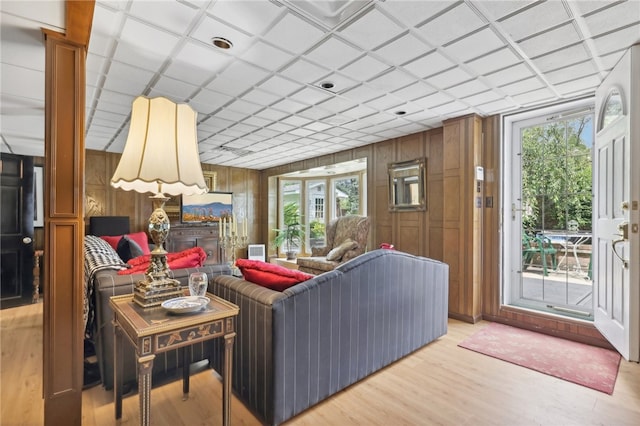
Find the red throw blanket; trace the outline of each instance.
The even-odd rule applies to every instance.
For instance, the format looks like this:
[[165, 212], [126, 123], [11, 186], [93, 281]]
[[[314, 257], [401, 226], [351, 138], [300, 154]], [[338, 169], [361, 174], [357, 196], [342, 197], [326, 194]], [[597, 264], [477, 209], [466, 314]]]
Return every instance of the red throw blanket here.
[[[200, 247], [196, 247], [173, 253], [167, 253], [167, 259], [168, 265], [170, 269], [178, 269], [199, 267], [203, 265], [207, 257], [205, 251]], [[127, 263], [130, 268], [118, 271], [118, 274], [123, 275], [141, 273], [145, 273], [150, 263], [151, 255], [147, 254], [131, 259]]]

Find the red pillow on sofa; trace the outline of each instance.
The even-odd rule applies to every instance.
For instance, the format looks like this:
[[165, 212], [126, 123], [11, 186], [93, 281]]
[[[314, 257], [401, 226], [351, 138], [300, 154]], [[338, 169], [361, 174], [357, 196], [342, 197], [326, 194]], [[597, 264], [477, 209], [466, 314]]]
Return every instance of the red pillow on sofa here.
[[249, 281], [267, 288], [278, 291], [282, 291], [298, 283], [311, 279], [315, 276], [310, 274], [290, 269], [278, 265], [255, 260], [241, 259], [236, 259], [236, 265], [242, 273], [245, 280]]
[[[142, 250], [144, 254], [149, 254], [150, 252], [147, 235], [144, 231], [141, 231], [136, 233], [126, 234], [128, 238], [132, 240], [138, 244]], [[106, 241], [110, 245], [117, 251], [118, 244], [123, 235], [119, 235], [115, 236], [100, 236], [100, 238]]]

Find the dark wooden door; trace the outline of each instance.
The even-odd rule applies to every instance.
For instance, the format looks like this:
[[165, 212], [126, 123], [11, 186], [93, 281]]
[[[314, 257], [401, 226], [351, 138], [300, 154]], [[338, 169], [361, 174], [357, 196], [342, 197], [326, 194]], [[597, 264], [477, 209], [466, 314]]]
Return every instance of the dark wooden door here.
[[0, 290], [0, 309], [18, 306], [32, 302], [33, 283], [34, 249], [33, 245], [34, 229], [34, 197], [33, 158], [6, 154], [0, 154], [1, 205], [0, 209], [1, 223], [0, 233], [1, 239], [0, 273], [1, 277]]

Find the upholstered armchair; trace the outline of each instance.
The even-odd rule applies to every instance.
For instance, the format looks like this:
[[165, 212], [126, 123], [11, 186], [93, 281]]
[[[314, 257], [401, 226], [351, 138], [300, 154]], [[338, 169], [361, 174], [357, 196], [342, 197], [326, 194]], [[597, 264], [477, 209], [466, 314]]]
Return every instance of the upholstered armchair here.
[[327, 225], [326, 232], [326, 245], [322, 247], [313, 247], [311, 257], [298, 257], [297, 262], [299, 270], [305, 272], [317, 275], [327, 271], [333, 270], [338, 265], [356, 257], [362, 254], [366, 251], [368, 235], [370, 228], [370, 217], [355, 215], [351, 215], [334, 219]]

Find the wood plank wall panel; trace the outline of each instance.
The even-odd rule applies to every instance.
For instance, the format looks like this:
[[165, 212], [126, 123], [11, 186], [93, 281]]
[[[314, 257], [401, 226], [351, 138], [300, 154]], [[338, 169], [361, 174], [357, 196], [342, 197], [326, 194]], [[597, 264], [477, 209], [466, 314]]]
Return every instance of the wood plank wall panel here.
[[[608, 348], [612, 347], [590, 322], [575, 320], [502, 305], [500, 299], [500, 269], [501, 261], [500, 252], [501, 248], [500, 233], [500, 184], [503, 178], [508, 180], [509, 176], [502, 176], [500, 164], [500, 116], [492, 116], [484, 119], [484, 154], [485, 176], [484, 190], [485, 204], [483, 222], [483, 230], [484, 234], [482, 250], [483, 256], [482, 315], [483, 319], [507, 324], [565, 338]], [[486, 197], [493, 197], [493, 208], [486, 207]]]
[[481, 164], [481, 120], [476, 116], [468, 116], [444, 122], [443, 167], [443, 187], [444, 195], [443, 218], [443, 232], [444, 242], [443, 255], [444, 261], [450, 265], [449, 316], [466, 321], [475, 322], [481, 319], [481, 300], [480, 295], [482, 266], [480, 262], [481, 226], [482, 208], [476, 206], [476, 198], [482, 193], [476, 193], [475, 166]]

